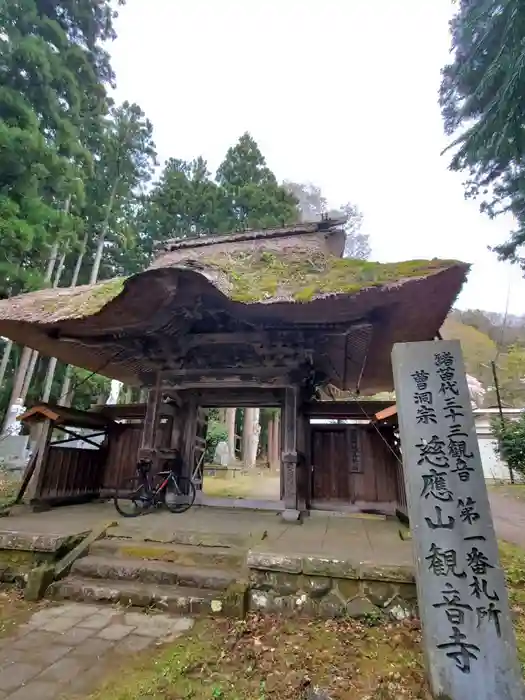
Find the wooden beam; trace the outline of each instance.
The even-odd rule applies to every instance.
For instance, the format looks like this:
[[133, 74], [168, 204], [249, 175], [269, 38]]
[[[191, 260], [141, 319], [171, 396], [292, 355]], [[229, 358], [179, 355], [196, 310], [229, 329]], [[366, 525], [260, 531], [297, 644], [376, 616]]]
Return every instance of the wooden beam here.
[[360, 401], [350, 400], [348, 401], [314, 401], [308, 402], [303, 405], [303, 410], [310, 418], [358, 418], [363, 419], [367, 417], [371, 419], [379, 412], [392, 407], [392, 401], [378, 401], [374, 400], [366, 401]]
[[191, 381], [195, 382], [201, 380], [204, 382], [228, 379], [243, 379], [257, 381], [270, 381], [277, 377], [288, 377], [290, 373], [301, 369], [300, 365], [294, 366], [264, 367], [215, 368], [211, 368], [206, 371], [198, 369], [168, 370], [163, 373], [164, 379], [166, 383], [171, 383], [175, 381]]
[[[90, 412], [95, 412], [115, 420], [129, 418], [144, 418], [146, 414], [147, 403], [139, 403], [137, 404], [125, 404], [103, 405], [97, 405], [90, 409]], [[163, 417], [174, 415], [174, 409], [172, 405], [165, 403], [161, 403], [160, 408], [160, 412]]]
[[[222, 383], [220, 387], [208, 389], [197, 389], [192, 391], [197, 400], [199, 406], [208, 408], [245, 407], [278, 407], [282, 404], [284, 397], [284, 390], [263, 388], [258, 387], [254, 388], [242, 386], [233, 389], [223, 388]], [[179, 392], [179, 396], [183, 397], [186, 392]]]
[[185, 351], [197, 347], [206, 347], [212, 345], [232, 345], [237, 344], [272, 346], [278, 345], [287, 346], [294, 345], [303, 346], [308, 343], [313, 346], [322, 338], [344, 335], [343, 331], [332, 333], [320, 329], [306, 330], [297, 330], [292, 328], [282, 329], [267, 329], [263, 330], [254, 328], [253, 330], [228, 332], [189, 334], [182, 338], [178, 346]]
[[[183, 380], [171, 382], [163, 386], [163, 390], [167, 395], [173, 392], [196, 391], [218, 391], [222, 389], [235, 391], [239, 390], [248, 389], [281, 390], [290, 384], [290, 376], [278, 376], [272, 380], [262, 381], [258, 379], [242, 378], [208, 379], [201, 381], [189, 381]], [[237, 407], [237, 404], [233, 405], [230, 407]], [[227, 406], [231, 404], [223, 404], [223, 406]], [[255, 407], [259, 407], [258, 403]]]
[[380, 411], [376, 412], [373, 418], [374, 422], [380, 422], [384, 421], [388, 419], [393, 419], [397, 417], [397, 405], [393, 403], [393, 405]]

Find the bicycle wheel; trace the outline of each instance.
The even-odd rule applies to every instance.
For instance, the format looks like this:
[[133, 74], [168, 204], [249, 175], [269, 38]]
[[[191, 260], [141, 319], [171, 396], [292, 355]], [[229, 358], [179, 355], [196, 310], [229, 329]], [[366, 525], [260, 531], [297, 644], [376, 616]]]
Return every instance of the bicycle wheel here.
[[182, 513], [188, 510], [194, 503], [196, 496], [196, 492], [195, 487], [191, 480], [185, 477], [171, 477], [164, 491], [164, 503], [170, 512], [175, 513]]
[[139, 477], [133, 477], [124, 481], [121, 486], [117, 488], [114, 497], [114, 504], [117, 511], [122, 517], [136, 517], [141, 515], [149, 510], [152, 504], [153, 500], [143, 479]]

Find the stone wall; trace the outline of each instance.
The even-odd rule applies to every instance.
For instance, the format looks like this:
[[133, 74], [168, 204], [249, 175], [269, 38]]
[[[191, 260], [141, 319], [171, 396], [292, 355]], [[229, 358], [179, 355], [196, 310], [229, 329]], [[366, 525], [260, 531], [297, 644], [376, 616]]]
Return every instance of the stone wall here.
[[397, 566], [380, 567], [364, 564], [358, 566], [347, 560], [329, 558], [267, 554], [252, 551], [248, 555], [249, 579], [250, 585], [249, 610], [298, 616], [331, 618], [336, 617], [376, 618], [385, 615], [399, 620], [417, 615], [417, 597], [413, 568]]
[[74, 547], [82, 537], [80, 536], [34, 535], [6, 531], [0, 535], [0, 583], [13, 583], [23, 586], [27, 580], [28, 573], [39, 565], [55, 562]]

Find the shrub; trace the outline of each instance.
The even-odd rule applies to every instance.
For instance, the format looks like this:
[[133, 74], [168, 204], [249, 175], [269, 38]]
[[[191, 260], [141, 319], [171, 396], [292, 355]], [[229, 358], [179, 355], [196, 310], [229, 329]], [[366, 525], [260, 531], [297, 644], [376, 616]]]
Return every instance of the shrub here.
[[205, 463], [212, 463], [214, 459], [216, 448], [219, 442], [228, 440], [228, 433], [226, 424], [213, 419], [209, 421], [206, 439], [205, 458]]
[[506, 420], [502, 422], [499, 417], [492, 420], [492, 431], [497, 440], [497, 452], [507, 463], [510, 468], [521, 476], [525, 476], [525, 412], [519, 416], [518, 420]]

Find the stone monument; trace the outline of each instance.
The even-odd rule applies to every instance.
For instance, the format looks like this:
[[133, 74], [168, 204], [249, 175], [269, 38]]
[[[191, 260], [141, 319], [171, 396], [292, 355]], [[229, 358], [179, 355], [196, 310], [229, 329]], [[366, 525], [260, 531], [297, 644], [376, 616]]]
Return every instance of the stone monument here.
[[214, 458], [214, 463], [226, 467], [230, 464], [230, 452], [228, 444], [226, 441], [219, 441], [216, 447]]
[[496, 541], [481, 462], [461, 349], [458, 340], [399, 344], [394, 346], [392, 357], [408, 508], [414, 548], [419, 605], [430, 684], [434, 697], [450, 700], [523, 700], [525, 696], [517, 658], [515, 641], [503, 571], [500, 566]]

